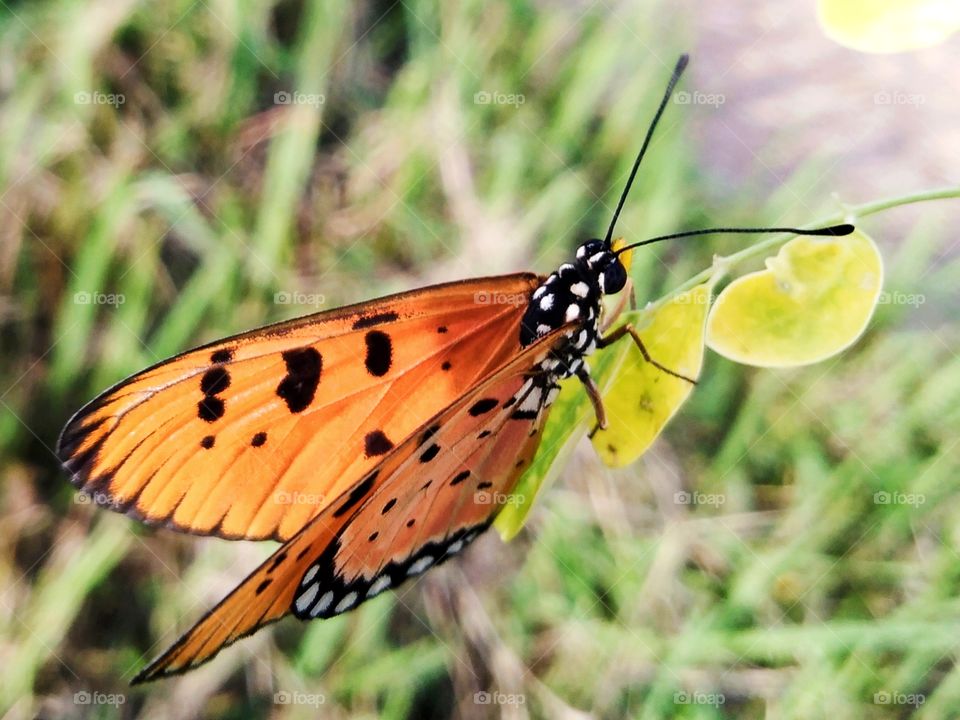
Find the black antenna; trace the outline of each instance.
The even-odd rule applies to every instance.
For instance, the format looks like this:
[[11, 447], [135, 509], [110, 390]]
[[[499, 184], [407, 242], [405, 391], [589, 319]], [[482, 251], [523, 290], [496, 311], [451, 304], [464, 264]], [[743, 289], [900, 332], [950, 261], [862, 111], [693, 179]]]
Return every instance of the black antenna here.
[[787, 233], [810, 236], [843, 236], [851, 234], [856, 228], [851, 224], [841, 224], [833, 226], [809, 230], [796, 228], [782, 227], [758, 228], [712, 228], [674, 233], [657, 237], [628, 245], [617, 250], [615, 256], [630, 249], [667, 240], [701, 235], [727, 233], [742, 234]]
[[689, 56], [683, 53], [678, 60], [666, 88], [664, 95], [650, 125], [643, 143], [632, 169], [613, 216], [604, 240], [605, 246], [610, 247], [614, 228], [638, 170], [639, 166], [651, 140], [653, 133], [680, 78], [689, 61]]

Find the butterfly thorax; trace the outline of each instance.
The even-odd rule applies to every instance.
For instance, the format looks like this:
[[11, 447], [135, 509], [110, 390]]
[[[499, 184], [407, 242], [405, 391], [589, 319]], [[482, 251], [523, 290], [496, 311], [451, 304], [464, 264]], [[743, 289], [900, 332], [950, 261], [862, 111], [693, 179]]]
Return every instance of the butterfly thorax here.
[[602, 240], [591, 240], [578, 247], [575, 262], [563, 264], [532, 292], [530, 304], [521, 320], [520, 343], [525, 347], [558, 328], [575, 323], [566, 333], [567, 339], [542, 365], [542, 369], [557, 380], [572, 376], [583, 368], [584, 358], [595, 350], [598, 338], [603, 296], [621, 291], [626, 281], [626, 270], [618, 258]]

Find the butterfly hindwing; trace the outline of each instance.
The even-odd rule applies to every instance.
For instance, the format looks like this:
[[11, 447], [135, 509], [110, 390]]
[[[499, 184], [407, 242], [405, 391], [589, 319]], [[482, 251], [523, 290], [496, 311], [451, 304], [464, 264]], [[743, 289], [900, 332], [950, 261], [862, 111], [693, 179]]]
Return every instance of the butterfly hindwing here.
[[[343, 612], [458, 552], [487, 527], [530, 460], [540, 438], [539, 430], [553, 393], [530, 380], [537, 365], [545, 359], [562, 334], [558, 331], [528, 348], [442, 411], [389, 453], [363, 477], [336, 498], [134, 680], [142, 682], [191, 669], [213, 657], [220, 649], [291, 612], [302, 618], [324, 617]], [[383, 542], [369, 540], [374, 532], [383, 533]], [[470, 476], [457, 479], [469, 466]]]
[[73, 416], [60, 438], [58, 453], [79, 488], [90, 493], [95, 501], [145, 521], [195, 533], [235, 538], [287, 540], [424, 422], [520, 351], [517, 329], [526, 301], [539, 279], [533, 274], [520, 274], [437, 286], [269, 326], [190, 351], [148, 369], [110, 389]]

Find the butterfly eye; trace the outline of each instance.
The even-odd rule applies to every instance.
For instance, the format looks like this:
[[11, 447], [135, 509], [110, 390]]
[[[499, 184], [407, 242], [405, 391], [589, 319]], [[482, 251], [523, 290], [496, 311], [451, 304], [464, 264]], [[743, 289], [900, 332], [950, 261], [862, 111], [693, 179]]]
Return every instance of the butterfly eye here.
[[620, 261], [616, 259], [602, 271], [603, 287], [604, 294], [614, 294], [620, 292], [626, 284], [627, 276], [626, 269]]

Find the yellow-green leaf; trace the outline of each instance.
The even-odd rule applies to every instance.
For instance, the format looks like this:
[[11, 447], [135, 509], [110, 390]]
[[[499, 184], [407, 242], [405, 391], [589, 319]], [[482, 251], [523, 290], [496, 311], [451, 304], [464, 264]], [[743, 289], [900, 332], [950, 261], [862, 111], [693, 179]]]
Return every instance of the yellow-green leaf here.
[[[578, 440], [594, 420], [593, 410], [580, 381], [574, 377], [561, 381], [561, 391], [551, 410], [544, 428], [540, 447], [531, 465], [520, 479], [493, 524], [505, 542], [512, 539], [524, 525], [538, 495], [554, 478], [558, 468], [562, 466]], [[591, 360], [592, 374], [601, 389], [607, 386], [610, 378], [623, 359], [622, 348], [611, 348], [595, 355]]]
[[[598, 431], [593, 438], [594, 447], [605, 464], [618, 468], [631, 463], [647, 450], [695, 387], [688, 381], [671, 376], [646, 361], [630, 338], [626, 337], [621, 341], [627, 355], [603, 396], [608, 423], [607, 429]], [[651, 314], [645, 311], [626, 314], [623, 320], [634, 324], [643, 343], [652, 359], [670, 370], [694, 379], [700, 374], [704, 351], [704, 328], [711, 297], [711, 283], [698, 286], [674, 298]]]
[[722, 291], [713, 306], [707, 324], [707, 345], [718, 353], [737, 362], [764, 367], [792, 367], [818, 362], [841, 351], [853, 343], [864, 330], [877, 304], [883, 281], [882, 259], [874, 242], [862, 232], [857, 231], [848, 236], [836, 238], [797, 237], [783, 246], [777, 256], [766, 259], [767, 269], [740, 277]]
[[877, 53], [894, 53], [932, 46], [942, 42], [960, 28], [960, 4], [955, 0], [818, 0], [818, 17], [826, 34], [840, 44], [859, 51]]

